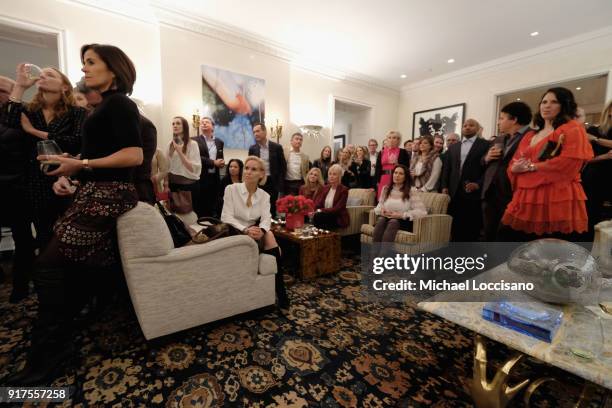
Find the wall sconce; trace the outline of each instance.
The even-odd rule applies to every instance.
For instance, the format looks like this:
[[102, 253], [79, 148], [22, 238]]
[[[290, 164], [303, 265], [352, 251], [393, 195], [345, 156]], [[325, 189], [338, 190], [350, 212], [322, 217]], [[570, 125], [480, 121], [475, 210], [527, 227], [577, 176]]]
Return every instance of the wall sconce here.
[[270, 133], [272, 137], [272, 138], [276, 138], [276, 142], [279, 143], [281, 143], [279, 141], [282, 136], [282, 132], [283, 126], [279, 124], [278, 118], [276, 121], [276, 125], [271, 127], [270, 128]]
[[316, 140], [317, 140], [322, 136], [321, 131], [324, 127], [317, 125], [303, 125], [299, 127], [302, 134], [306, 137], [312, 138]]
[[200, 116], [199, 109], [195, 109], [193, 114], [192, 115], [192, 126], [195, 130], [196, 132], [196, 136], [199, 136]]

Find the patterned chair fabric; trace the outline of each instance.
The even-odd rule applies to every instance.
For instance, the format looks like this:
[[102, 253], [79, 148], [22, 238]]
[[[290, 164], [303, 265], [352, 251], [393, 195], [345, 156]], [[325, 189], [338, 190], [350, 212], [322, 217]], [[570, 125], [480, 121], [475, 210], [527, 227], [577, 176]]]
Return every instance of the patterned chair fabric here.
[[[450, 198], [447, 194], [419, 192], [418, 195], [423, 201], [428, 212], [428, 215], [414, 221], [412, 232], [404, 231], [398, 231], [395, 242], [397, 251], [412, 255], [431, 251], [441, 247], [449, 242], [452, 217], [446, 214]], [[376, 222], [376, 216], [373, 209], [369, 213], [369, 219], [367, 224], [362, 225], [361, 230], [361, 243], [372, 243], [374, 227]]]
[[342, 236], [355, 235], [360, 233], [362, 225], [367, 222], [369, 212], [375, 207], [375, 192], [369, 189], [354, 189], [349, 189], [348, 202], [360, 199], [360, 205], [354, 206], [347, 206], [347, 210], [350, 218], [350, 224], [345, 228], [338, 229], [336, 232]]

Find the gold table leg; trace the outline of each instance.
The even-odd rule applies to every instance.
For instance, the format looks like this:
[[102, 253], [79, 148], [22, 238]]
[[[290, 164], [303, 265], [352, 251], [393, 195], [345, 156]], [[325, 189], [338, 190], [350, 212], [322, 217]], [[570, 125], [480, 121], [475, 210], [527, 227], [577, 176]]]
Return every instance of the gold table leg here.
[[[487, 378], [487, 359], [486, 348], [483, 340], [480, 335], [476, 335], [475, 340], [475, 350], [473, 376], [471, 387], [471, 392], [476, 408], [505, 408], [514, 397], [529, 384], [530, 380], [526, 379], [514, 386], [508, 386], [508, 378], [513, 367], [525, 356], [518, 352], [498, 369], [492, 381], [490, 383]], [[586, 408], [593, 397], [594, 393], [600, 387], [586, 380], [580, 396], [573, 408]], [[548, 382], [560, 382], [552, 377], [542, 377], [532, 382], [525, 390], [523, 401], [526, 408], [529, 408], [532, 395], [536, 392], [539, 387]]]
[[487, 378], [487, 360], [486, 349], [482, 337], [477, 335], [475, 339], [475, 350], [473, 374], [473, 378], [471, 388], [472, 397], [477, 408], [505, 408], [512, 399], [528, 384], [530, 380], [525, 380], [514, 386], [507, 385], [509, 374], [512, 369], [525, 355], [517, 353], [499, 369], [490, 383]]

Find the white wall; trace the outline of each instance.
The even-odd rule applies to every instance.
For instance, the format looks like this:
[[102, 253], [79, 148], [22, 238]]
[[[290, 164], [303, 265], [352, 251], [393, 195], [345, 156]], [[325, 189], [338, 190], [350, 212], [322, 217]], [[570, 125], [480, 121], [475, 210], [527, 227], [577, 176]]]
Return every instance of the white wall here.
[[[577, 41], [573, 44], [554, 48], [534, 56], [515, 61], [493, 68], [454, 77], [434, 79], [413, 87], [402, 90], [399, 108], [399, 127], [403, 134], [412, 134], [412, 113], [417, 111], [466, 102], [466, 118], [476, 118], [484, 127], [484, 136], [488, 138], [495, 132], [496, 95], [519, 89], [523, 89], [595, 74], [609, 72], [612, 68], [612, 32], [596, 36], [584, 41]], [[608, 84], [608, 99], [612, 96], [611, 75]]]
[[[162, 114], [164, 125], [160, 140], [169, 140], [168, 128], [172, 117], [179, 114], [191, 119], [194, 108], [201, 106], [200, 65], [205, 64], [264, 79], [266, 83], [266, 122], [273, 125], [277, 118], [283, 125], [283, 136], [279, 142], [288, 147], [291, 134], [298, 131], [300, 125], [320, 125], [324, 127], [320, 140], [304, 139], [303, 150], [313, 160], [318, 157], [323, 146], [332, 144], [331, 131], [335, 107], [332, 97], [340, 97], [345, 100], [372, 106], [377, 119], [363, 125], [373, 129], [373, 133], [381, 139], [385, 132], [397, 124], [398, 93], [381, 90], [329, 78], [293, 66], [282, 59], [253, 51], [245, 47], [230, 44], [202, 34], [170, 27], [160, 27], [164, 105]], [[227, 149], [226, 157], [244, 158], [247, 151], [234, 151]], [[352, 142], [366, 144], [370, 134]]]
[[[63, 1], [49, 0], [43, 2], [36, 0], [21, 0], [17, 1], [3, 1], [0, 11], [0, 18], [19, 23], [41, 25], [64, 32], [64, 49], [67, 75], [74, 83], [82, 77], [79, 51], [81, 46], [88, 43], [104, 43], [118, 46], [130, 57], [136, 66], [137, 76], [133, 96], [145, 102], [145, 114], [158, 126], [161, 122], [161, 85], [159, 27], [155, 23], [138, 21], [85, 6]], [[145, 15], [147, 10], [140, 9], [137, 15]]]
[[336, 110], [335, 113], [333, 129], [334, 136], [339, 135], [346, 135], [346, 144], [351, 143], [351, 134], [353, 118], [354, 114], [350, 112], [340, 111]]
[[[44, 26], [64, 33], [66, 72], [73, 82], [81, 78], [79, 50], [82, 44], [94, 42], [113, 44], [123, 49], [135, 63], [138, 76], [133, 96], [145, 101], [145, 113], [157, 125], [160, 145], [169, 142], [169, 125], [173, 116], [182, 115], [190, 119], [194, 109], [201, 106], [200, 65], [206, 64], [265, 79], [266, 83], [266, 123], [273, 124], [277, 118], [284, 126], [281, 144], [288, 145], [290, 136], [301, 124], [323, 125], [323, 136], [318, 140], [304, 140], [304, 151], [313, 159], [318, 157], [323, 146], [331, 143], [331, 130], [334, 114], [334, 98], [370, 106], [374, 109], [371, 118], [365, 126], [371, 130], [371, 134], [361, 136], [354, 143], [366, 144], [368, 137], [375, 137], [380, 140], [388, 130], [397, 126], [399, 93], [382, 89], [331, 78], [293, 66], [284, 59], [255, 51], [247, 46], [234, 45], [221, 39], [159, 23], [147, 2], [133, 3], [110, 2], [115, 6], [133, 10], [123, 10], [124, 14], [139, 16], [137, 20], [86, 5], [87, 0], [77, 3], [58, 0], [47, 0], [43, 3], [33, 0], [21, 0], [17, 2], [3, 2], [0, 19]], [[228, 152], [228, 157], [245, 157], [246, 151]]]
[[[162, 109], [163, 127], [158, 132], [162, 140], [170, 142], [170, 125], [172, 117], [179, 115], [186, 117], [190, 121], [195, 108], [202, 108], [201, 65], [210, 65], [242, 74], [264, 79], [265, 85], [266, 122], [271, 125], [278, 119], [280, 123], [286, 125], [289, 117], [289, 64], [276, 58], [262, 54], [209, 37], [188, 31], [167, 27], [160, 27], [161, 51], [164, 104]], [[244, 158], [248, 152], [226, 149], [225, 154], [226, 158]], [[285, 126], [284, 135], [280, 142], [289, 145], [290, 130]]]
[[304, 140], [304, 150], [311, 158], [318, 157], [323, 146], [334, 144], [331, 132], [335, 107], [334, 98], [344, 101], [372, 107], [371, 119], [361, 126], [371, 129], [369, 134], [364, 133], [356, 134], [356, 126], [353, 122], [351, 143], [367, 145], [367, 140], [373, 137], [379, 140], [379, 145], [388, 130], [396, 128], [399, 97], [397, 93], [376, 88], [358, 85], [353, 83], [329, 78], [292, 66], [290, 82], [290, 101], [291, 121], [294, 126], [308, 124], [323, 125], [323, 135], [319, 141]]

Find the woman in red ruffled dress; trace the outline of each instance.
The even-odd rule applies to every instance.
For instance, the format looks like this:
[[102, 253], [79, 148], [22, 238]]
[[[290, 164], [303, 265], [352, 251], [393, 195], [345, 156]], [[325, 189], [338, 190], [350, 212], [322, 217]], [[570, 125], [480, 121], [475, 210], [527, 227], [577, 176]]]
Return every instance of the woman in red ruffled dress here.
[[[574, 120], [577, 106], [572, 92], [564, 88], [558, 87], [547, 90], [539, 104], [539, 112], [534, 117], [534, 123], [540, 130], [536, 133], [529, 133], [522, 139], [512, 160], [508, 167], [508, 175], [513, 187], [513, 197], [502, 218], [502, 228], [500, 235], [504, 241], [522, 242], [545, 237], [552, 237], [575, 241], [581, 240], [581, 235], [588, 230], [588, 221], [585, 203], [586, 197], [580, 182], [580, 171], [584, 164], [593, 157], [593, 151], [583, 127]], [[552, 147], [559, 145], [560, 152], [551, 158], [545, 159], [540, 155], [549, 143]]]

